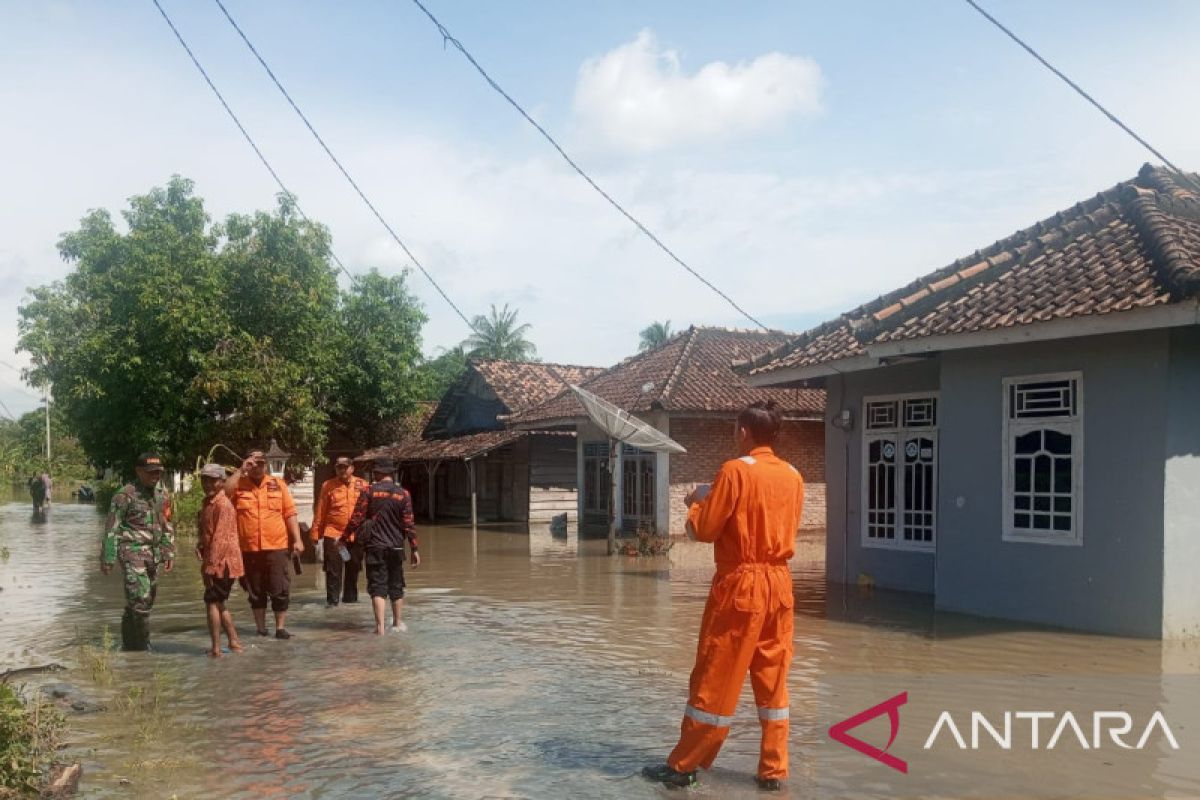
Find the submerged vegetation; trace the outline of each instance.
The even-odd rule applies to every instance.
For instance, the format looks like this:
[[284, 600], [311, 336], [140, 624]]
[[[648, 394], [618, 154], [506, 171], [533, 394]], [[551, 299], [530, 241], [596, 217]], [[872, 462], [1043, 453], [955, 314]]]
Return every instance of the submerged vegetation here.
[[37, 692], [27, 701], [13, 686], [0, 682], [0, 800], [37, 796], [48, 781], [50, 769], [54, 766], [65, 725], [64, 717], [54, 705]]

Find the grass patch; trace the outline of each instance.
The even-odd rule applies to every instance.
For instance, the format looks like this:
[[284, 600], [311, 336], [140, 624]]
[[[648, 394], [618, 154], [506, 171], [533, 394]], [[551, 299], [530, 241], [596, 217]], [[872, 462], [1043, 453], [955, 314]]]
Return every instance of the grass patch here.
[[40, 694], [36, 694], [27, 702], [16, 689], [8, 684], [0, 684], [0, 798], [36, 797], [45, 785], [50, 768], [54, 765], [65, 727], [65, 720], [61, 712]]
[[90, 672], [93, 682], [100, 686], [110, 686], [113, 681], [112, 655], [116, 648], [115, 638], [111, 630], [107, 625], [102, 630], [100, 642], [97, 644], [81, 643], [79, 647], [79, 654], [80, 664]]

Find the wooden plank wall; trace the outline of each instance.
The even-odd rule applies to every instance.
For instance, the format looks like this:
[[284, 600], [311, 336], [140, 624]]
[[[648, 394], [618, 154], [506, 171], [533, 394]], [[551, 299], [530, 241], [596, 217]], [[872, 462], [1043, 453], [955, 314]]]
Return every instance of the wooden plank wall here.
[[548, 524], [553, 517], [566, 513], [570, 524], [577, 522], [577, 470], [575, 438], [566, 436], [529, 436], [530, 453], [529, 462], [529, 524]]

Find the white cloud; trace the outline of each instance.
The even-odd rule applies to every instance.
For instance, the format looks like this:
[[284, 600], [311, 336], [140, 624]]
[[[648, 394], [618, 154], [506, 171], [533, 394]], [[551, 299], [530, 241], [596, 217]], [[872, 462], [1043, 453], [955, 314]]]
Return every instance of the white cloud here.
[[575, 90], [574, 107], [577, 123], [584, 137], [623, 151], [646, 152], [690, 142], [724, 140], [772, 128], [795, 114], [817, 114], [821, 109], [822, 74], [819, 65], [810, 58], [772, 52], [732, 65], [723, 61], [710, 62], [691, 75], [684, 73], [677, 51], [661, 48], [652, 31], [642, 30], [633, 41], [583, 63]]

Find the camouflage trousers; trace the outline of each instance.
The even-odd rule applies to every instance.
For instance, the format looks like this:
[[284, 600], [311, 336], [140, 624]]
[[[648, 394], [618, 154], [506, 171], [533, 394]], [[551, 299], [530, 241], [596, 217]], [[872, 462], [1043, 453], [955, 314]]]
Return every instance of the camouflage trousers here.
[[139, 615], [148, 615], [155, 600], [157, 585], [157, 560], [151, 551], [145, 550], [124, 549], [118, 557], [124, 576], [124, 588], [127, 610]]

